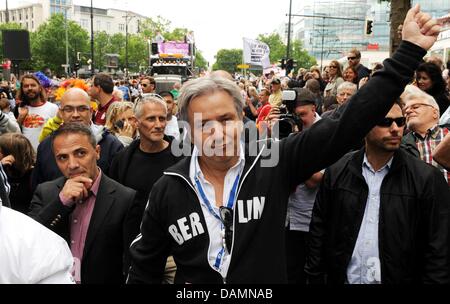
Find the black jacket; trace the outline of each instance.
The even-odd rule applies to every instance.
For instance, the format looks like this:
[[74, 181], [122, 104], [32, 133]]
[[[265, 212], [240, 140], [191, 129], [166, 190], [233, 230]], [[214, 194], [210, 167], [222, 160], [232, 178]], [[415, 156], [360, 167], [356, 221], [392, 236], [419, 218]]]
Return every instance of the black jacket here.
[[[127, 258], [129, 245], [136, 235], [134, 235], [136, 221], [132, 216], [132, 210], [135, 206], [135, 191], [120, 184], [102, 174], [94, 208], [87, 233], [81, 266], [81, 280], [83, 284], [122, 284], [125, 280], [125, 269], [124, 262]], [[65, 183], [66, 179], [62, 177], [53, 181], [47, 182], [39, 185], [34, 194], [31, 204], [29, 216], [33, 218], [65, 239], [70, 245], [70, 216], [74, 209], [63, 205], [59, 198], [59, 194]]]
[[[450, 281], [449, 273], [450, 267], [449, 252], [449, 219], [450, 191], [440, 171], [400, 149], [395, 152], [391, 168], [382, 183], [380, 191], [381, 197], [379, 215], [379, 254], [381, 265], [381, 283], [386, 284], [437, 283], [447, 285]], [[314, 207], [310, 229], [310, 250], [305, 269], [315, 282], [323, 275], [329, 284], [345, 284], [347, 268], [351, 259], [365, 211], [368, 194], [368, 186], [362, 174], [364, 149], [348, 154], [326, 170]]]
[[[304, 132], [290, 136], [269, 146], [263, 147], [257, 157], [246, 153], [245, 165], [236, 195], [237, 199], [233, 212], [234, 233], [232, 249], [226, 283], [287, 283], [285, 252], [285, 223], [288, 197], [291, 189], [307, 179], [314, 173], [333, 164], [372, 129], [376, 122], [383, 118], [403, 91], [404, 86], [411, 80], [415, 69], [425, 54], [424, 50], [408, 42], [403, 42], [394, 56], [384, 62], [384, 69], [378, 73], [340, 109], [340, 119], [334, 118], [322, 119]], [[132, 263], [128, 283], [160, 283], [168, 254], [172, 254], [177, 265], [176, 283], [223, 283], [221, 275], [208, 264], [207, 258], [209, 239], [207, 228], [196, 190], [189, 178], [189, 166], [191, 157], [187, 157], [168, 169], [165, 174], [153, 187], [141, 226], [141, 234], [133, 243], [131, 247]], [[262, 163], [270, 158], [279, 160], [277, 164], [270, 165]], [[180, 231], [184, 231], [186, 238], [179, 238]]]

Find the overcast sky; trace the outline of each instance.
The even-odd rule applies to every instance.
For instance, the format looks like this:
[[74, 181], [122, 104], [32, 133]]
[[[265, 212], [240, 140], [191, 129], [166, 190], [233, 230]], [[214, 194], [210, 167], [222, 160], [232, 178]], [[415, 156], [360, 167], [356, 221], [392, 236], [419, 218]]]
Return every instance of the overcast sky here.
[[[93, 0], [93, 6], [103, 8], [113, 8], [133, 11], [152, 18], [159, 15], [171, 21], [171, 28], [180, 27], [187, 28], [194, 31], [197, 48], [201, 50], [207, 60], [212, 64], [217, 50], [225, 48], [243, 48], [242, 37], [255, 38], [260, 34], [271, 33], [279, 28], [287, 19], [286, 15], [289, 9], [289, 0], [190, 0], [119, 0]], [[37, 0], [8, 0], [10, 7], [25, 3], [35, 2]], [[90, 0], [73, 0], [74, 4], [90, 6]]]

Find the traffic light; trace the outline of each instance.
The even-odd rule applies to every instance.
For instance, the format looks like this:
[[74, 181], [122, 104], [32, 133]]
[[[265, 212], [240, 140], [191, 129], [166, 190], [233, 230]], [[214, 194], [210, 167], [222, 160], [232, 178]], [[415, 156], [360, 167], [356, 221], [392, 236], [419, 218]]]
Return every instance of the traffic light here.
[[372, 36], [373, 34], [373, 29], [372, 31], [373, 25], [373, 20], [369, 19], [366, 19], [365, 24], [365, 29], [364, 29], [366, 37], [367, 36]]

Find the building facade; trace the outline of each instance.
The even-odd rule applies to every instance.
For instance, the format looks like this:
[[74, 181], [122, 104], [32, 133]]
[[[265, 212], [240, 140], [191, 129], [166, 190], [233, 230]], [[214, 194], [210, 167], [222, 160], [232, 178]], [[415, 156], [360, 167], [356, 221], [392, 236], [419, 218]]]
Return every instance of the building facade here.
[[[77, 22], [82, 28], [89, 32], [91, 31], [90, 6], [84, 6], [74, 5], [72, 0], [38, 0], [34, 3], [18, 7], [13, 7], [9, 9], [9, 21], [19, 23], [25, 29], [31, 31], [35, 31], [41, 24], [45, 22], [54, 14], [61, 13], [67, 16], [67, 19]], [[139, 24], [148, 18], [133, 12], [114, 9], [109, 9], [93, 8], [94, 22], [93, 27], [95, 32], [104, 31], [111, 35], [118, 33], [126, 34], [126, 24], [128, 20], [128, 34], [134, 34], [139, 31]], [[6, 23], [6, 9], [0, 10], [0, 23]]]
[[[320, 62], [321, 58], [325, 61], [343, 57], [351, 48], [356, 48], [362, 51], [389, 52], [390, 18], [390, 2], [375, 0], [303, 0], [292, 14], [317, 16], [315, 17], [308, 17], [292, 16], [292, 22], [295, 28], [293, 38], [301, 40], [306, 50]], [[419, 3], [422, 9], [434, 17], [440, 17], [450, 12], [450, 0], [411, 0], [412, 5]], [[365, 22], [368, 18], [373, 21], [372, 35], [365, 35]], [[353, 20], [334, 19], [331, 17], [348, 18]]]

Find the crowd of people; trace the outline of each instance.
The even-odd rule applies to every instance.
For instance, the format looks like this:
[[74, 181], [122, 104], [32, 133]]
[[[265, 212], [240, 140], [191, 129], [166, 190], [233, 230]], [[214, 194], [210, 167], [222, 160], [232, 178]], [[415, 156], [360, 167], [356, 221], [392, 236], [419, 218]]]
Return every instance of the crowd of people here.
[[[174, 85], [172, 91], [158, 91], [155, 79], [149, 76], [125, 81], [100, 72], [90, 80], [69, 79], [53, 83], [36, 74], [23, 75], [17, 88], [4, 83], [0, 90], [0, 283], [75, 283], [79, 284], [190, 283], [396, 284], [450, 283], [450, 84], [449, 66], [432, 57], [423, 59], [436, 40], [441, 25], [416, 6], [408, 12], [402, 28], [402, 43], [392, 57], [370, 69], [361, 64], [361, 53], [355, 49], [349, 50], [345, 68], [335, 59], [325, 67], [301, 68], [285, 77], [269, 74], [250, 80], [221, 71]], [[287, 118], [295, 122], [290, 133], [280, 139], [277, 128]]]

